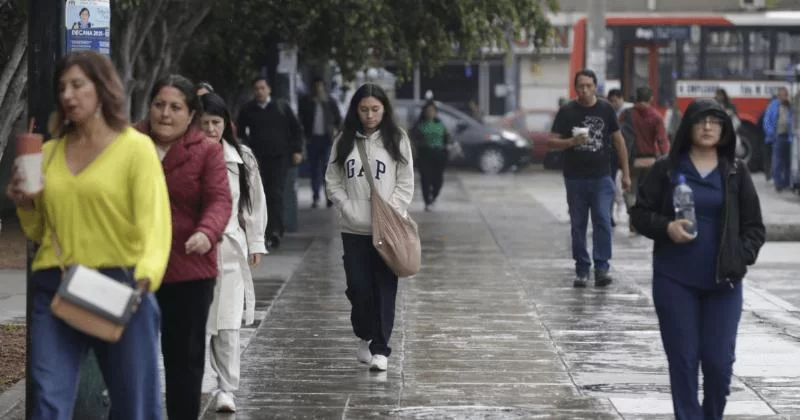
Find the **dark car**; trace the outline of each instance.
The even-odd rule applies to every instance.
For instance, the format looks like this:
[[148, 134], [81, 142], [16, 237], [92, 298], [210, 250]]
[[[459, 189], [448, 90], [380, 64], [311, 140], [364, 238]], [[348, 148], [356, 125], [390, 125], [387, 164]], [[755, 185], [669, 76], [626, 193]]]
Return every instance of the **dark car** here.
[[[524, 136], [515, 131], [492, 125], [485, 125], [475, 120], [465, 113], [445, 103], [436, 102], [438, 109], [438, 117], [444, 122], [451, 134], [455, 144], [451, 158], [451, 162], [471, 165], [476, 167], [484, 173], [494, 174], [502, 172], [515, 167], [520, 168], [531, 162], [531, 144]], [[399, 99], [394, 101], [396, 117], [399, 123], [408, 130], [413, 126], [420, 114], [424, 102], [418, 102], [408, 99]]]

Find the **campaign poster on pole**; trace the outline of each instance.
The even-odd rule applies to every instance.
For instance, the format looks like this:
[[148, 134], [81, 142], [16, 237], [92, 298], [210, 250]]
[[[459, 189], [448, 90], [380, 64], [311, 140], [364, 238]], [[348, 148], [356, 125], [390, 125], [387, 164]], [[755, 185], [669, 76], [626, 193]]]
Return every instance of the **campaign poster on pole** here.
[[64, 13], [65, 19], [66, 43], [65, 52], [84, 50], [92, 50], [110, 57], [111, 47], [110, 41], [111, 35], [111, 19], [110, 0], [67, 0]]

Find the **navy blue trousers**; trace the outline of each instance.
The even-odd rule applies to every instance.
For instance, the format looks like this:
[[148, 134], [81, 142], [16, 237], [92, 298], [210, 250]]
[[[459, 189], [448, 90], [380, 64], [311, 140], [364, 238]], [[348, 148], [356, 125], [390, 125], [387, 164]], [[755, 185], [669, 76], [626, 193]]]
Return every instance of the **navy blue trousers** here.
[[[51, 314], [50, 303], [59, 285], [61, 272], [57, 269], [35, 271], [31, 277], [34, 289], [31, 332], [31, 374], [34, 393], [33, 420], [71, 420], [77, 394], [80, 364], [85, 358], [90, 346], [94, 351], [111, 398], [111, 419], [158, 420], [162, 418], [160, 383], [158, 367], [158, 342], [160, 315], [159, 307], [153, 294], [144, 295], [140, 306], [129, 322], [120, 340], [116, 343], [106, 343], [76, 330]], [[101, 270], [101, 272], [120, 281], [133, 283], [121, 269]]]
[[342, 237], [344, 253], [343, 258], [347, 284], [346, 295], [351, 303], [351, 322], [355, 335], [363, 340], [371, 341], [370, 348], [372, 355], [390, 356], [391, 350], [388, 344], [392, 333], [395, 316], [396, 297], [398, 285], [398, 278], [386, 264], [373, 245], [371, 236], [342, 233]]
[[[653, 282], [653, 298], [658, 317], [663, 345], [668, 359], [671, 390], [676, 420], [721, 420], [729, 393], [735, 358], [735, 344], [742, 308], [742, 286], [739, 282], [732, 288], [709, 290], [696, 289], [668, 278], [656, 277]], [[701, 365], [703, 376], [703, 402], [701, 406], [698, 400], [698, 370]]]
[[775, 187], [780, 190], [787, 188], [791, 186], [791, 139], [786, 135], [779, 135], [772, 145], [772, 176]]
[[324, 179], [327, 166], [331, 151], [331, 140], [329, 136], [311, 136], [307, 144], [308, 164], [310, 174], [313, 199], [314, 203], [318, 202], [320, 195], [320, 191], [324, 185]]

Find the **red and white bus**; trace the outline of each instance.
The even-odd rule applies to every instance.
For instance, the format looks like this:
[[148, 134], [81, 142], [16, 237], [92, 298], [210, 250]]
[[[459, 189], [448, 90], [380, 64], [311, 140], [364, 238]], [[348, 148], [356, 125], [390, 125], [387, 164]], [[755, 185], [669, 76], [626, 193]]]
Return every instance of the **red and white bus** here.
[[[653, 89], [657, 104], [662, 108], [667, 101], [675, 101], [682, 110], [696, 97], [713, 97], [717, 88], [724, 88], [736, 107], [744, 131], [760, 132], [756, 125], [774, 92], [781, 86], [791, 87], [788, 78], [768, 75], [776, 70], [786, 70], [800, 62], [800, 12], [762, 12], [756, 13], [710, 14], [607, 14], [606, 44], [607, 58], [605, 93], [614, 88], [620, 88], [626, 98], [632, 96], [636, 88], [645, 85]], [[586, 48], [587, 20], [582, 17], [574, 26], [573, 46], [570, 62], [570, 98], [575, 96], [572, 75], [586, 66]]]

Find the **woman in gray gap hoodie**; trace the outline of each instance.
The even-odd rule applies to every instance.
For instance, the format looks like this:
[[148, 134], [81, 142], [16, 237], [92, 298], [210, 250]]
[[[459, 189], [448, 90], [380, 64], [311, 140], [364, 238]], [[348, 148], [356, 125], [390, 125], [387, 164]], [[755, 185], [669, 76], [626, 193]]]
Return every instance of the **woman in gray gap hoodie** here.
[[369, 83], [362, 86], [354, 93], [341, 131], [334, 141], [326, 176], [328, 196], [339, 211], [344, 253], [343, 258], [347, 284], [346, 294], [352, 305], [351, 320], [354, 332], [359, 339], [357, 358], [360, 362], [369, 364], [371, 370], [386, 371], [391, 350], [388, 344], [393, 327], [398, 278], [384, 262], [373, 246], [370, 198], [370, 188], [355, 142], [363, 142], [377, 189], [381, 196], [402, 214], [406, 214], [413, 196], [414, 178], [411, 144], [407, 134], [395, 123], [393, 108], [384, 90], [377, 85]]

